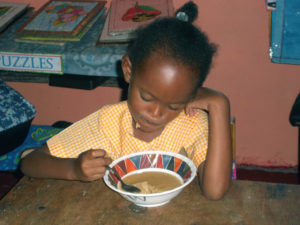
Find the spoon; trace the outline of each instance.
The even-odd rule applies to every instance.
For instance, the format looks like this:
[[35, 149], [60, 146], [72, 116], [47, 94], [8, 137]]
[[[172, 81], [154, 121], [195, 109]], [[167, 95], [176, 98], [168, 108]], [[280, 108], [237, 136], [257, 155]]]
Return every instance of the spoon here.
[[122, 189], [123, 189], [128, 192], [137, 193], [142, 191], [138, 188], [132, 185], [125, 184], [124, 182], [114, 170], [109, 166], [105, 166], [106, 168], [107, 169], [114, 174], [114, 175], [121, 183]]

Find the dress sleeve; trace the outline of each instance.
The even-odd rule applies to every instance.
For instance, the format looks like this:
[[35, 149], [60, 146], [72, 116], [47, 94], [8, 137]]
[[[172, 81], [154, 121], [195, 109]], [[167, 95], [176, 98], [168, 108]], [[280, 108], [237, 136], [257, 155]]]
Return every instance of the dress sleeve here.
[[190, 159], [191, 158], [192, 159], [197, 169], [201, 162], [205, 160], [208, 147], [208, 116], [206, 112], [202, 111], [199, 115], [197, 125], [190, 136], [191, 137], [185, 149]]
[[47, 141], [47, 143], [50, 153], [54, 156], [64, 158], [75, 158], [81, 153], [88, 150], [93, 149], [106, 149], [107, 145], [101, 127], [101, 121], [100, 114], [101, 110], [100, 110], [75, 123]]

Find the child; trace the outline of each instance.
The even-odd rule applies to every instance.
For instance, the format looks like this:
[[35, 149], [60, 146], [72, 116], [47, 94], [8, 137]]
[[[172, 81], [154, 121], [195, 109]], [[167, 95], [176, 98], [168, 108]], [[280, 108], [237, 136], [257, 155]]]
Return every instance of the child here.
[[128, 53], [122, 59], [122, 67], [125, 81], [129, 83], [128, 100], [114, 105], [106, 106], [71, 126], [49, 140], [46, 145], [39, 149], [24, 152], [21, 164], [21, 169], [27, 176], [86, 181], [92, 181], [103, 177], [106, 165], [110, 164], [112, 160], [127, 154], [140, 151], [159, 150], [184, 153], [193, 160], [198, 170], [200, 186], [205, 196], [211, 199], [221, 199], [230, 186], [232, 159], [230, 129], [230, 108], [228, 99], [222, 94], [202, 86], [210, 68], [215, 46], [209, 42], [205, 34], [193, 26], [189, 18], [195, 19], [196, 10], [185, 10], [178, 15], [188, 20], [184, 21], [177, 18], [165, 18], [157, 20], [137, 31], [137, 39], [129, 46]]

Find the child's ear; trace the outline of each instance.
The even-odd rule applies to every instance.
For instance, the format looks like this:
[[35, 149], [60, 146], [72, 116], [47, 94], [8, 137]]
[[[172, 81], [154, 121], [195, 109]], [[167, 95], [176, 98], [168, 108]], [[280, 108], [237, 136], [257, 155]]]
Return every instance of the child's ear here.
[[131, 62], [128, 56], [126, 55], [122, 57], [122, 62], [121, 64], [124, 76], [124, 80], [128, 83], [130, 82], [132, 71], [132, 67]]

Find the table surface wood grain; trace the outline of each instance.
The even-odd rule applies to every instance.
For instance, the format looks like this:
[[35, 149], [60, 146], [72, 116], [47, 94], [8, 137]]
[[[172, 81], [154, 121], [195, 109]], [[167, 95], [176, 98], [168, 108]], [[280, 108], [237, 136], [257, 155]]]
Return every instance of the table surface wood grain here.
[[82, 182], [45, 179], [35, 179], [24, 176], [20, 181], [0, 202], [0, 225], [43, 225], [52, 224], [66, 225], [70, 224], [105, 225], [167, 225], [171, 224], [204, 225], [215, 225], [219, 224], [226, 225], [270, 225], [274, 224], [287, 225], [293, 225], [300, 224], [300, 185], [291, 185], [237, 180], [233, 181], [230, 190], [222, 200], [214, 201], [205, 198], [201, 193], [196, 179], [169, 203], [163, 206], [152, 208], [143, 208], [137, 207], [107, 187], [102, 180], [86, 183]]

